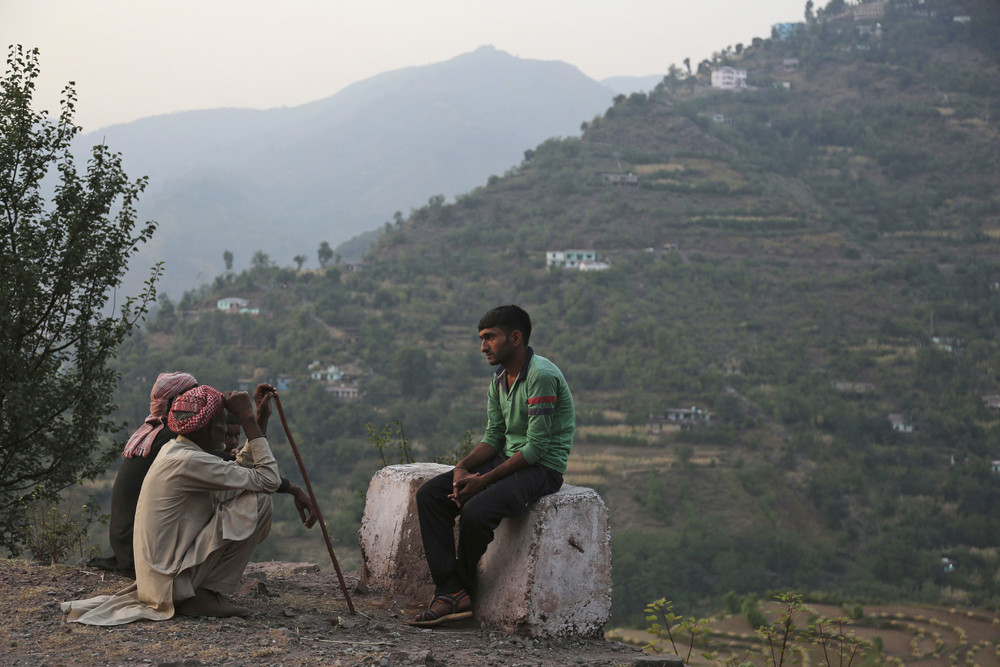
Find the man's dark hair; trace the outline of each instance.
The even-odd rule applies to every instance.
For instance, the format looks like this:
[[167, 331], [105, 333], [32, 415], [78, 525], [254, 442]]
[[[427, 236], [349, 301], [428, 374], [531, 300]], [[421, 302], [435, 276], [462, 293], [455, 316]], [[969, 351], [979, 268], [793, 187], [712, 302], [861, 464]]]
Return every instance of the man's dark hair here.
[[241, 422], [238, 416], [234, 413], [227, 409], [226, 410], [226, 421], [227, 425], [241, 425]]
[[524, 344], [528, 345], [532, 327], [528, 313], [517, 305], [504, 305], [492, 309], [482, 316], [479, 322], [478, 330], [496, 327], [504, 331], [507, 335], [516, 330], [521, 332]]

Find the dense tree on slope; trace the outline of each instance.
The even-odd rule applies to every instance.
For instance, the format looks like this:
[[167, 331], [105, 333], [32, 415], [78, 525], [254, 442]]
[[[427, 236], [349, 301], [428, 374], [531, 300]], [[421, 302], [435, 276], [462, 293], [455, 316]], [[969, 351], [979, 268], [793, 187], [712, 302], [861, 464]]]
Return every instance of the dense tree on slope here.
[[0, 267], [0, 310], [8, 319], [0, 331], [0, 544], [17, 554], [23, 542], [24, 504], [29, 497], [54, 498], [61, 489], [102, 472], [116, 453], [103, 436], [116, 433], [121, 427], [107, 416], [115, 409], [111, 399], [119, 376], [106, 365], [155, 297], [156, 268], [140, 296], [119, 302], [115, 292], [139, 243], [148, 241], [156, 226], [151, 221], [137, 226], [135, 204], [146, 180], [129, 181], [121, 168], [120, 157], [103, 146], [94, 147], [85, 173], [78, 173], [69, 144], [80, 128], [73, 123], [75, 93], [71, 82], [65, 89], [61, 112], [56, 122], [31, 107], [38, 70], [38, 51], [12, 45], [0, 89]]

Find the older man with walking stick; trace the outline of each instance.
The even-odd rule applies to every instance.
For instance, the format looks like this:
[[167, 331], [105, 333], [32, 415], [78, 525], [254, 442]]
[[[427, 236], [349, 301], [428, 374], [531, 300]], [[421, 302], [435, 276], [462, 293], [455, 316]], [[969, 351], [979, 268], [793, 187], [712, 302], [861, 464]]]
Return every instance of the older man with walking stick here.
[[[266, 537], [270, 527], [271, 497], [281, 483], [275, 459], [254, 415], [254, 405], [247, 392], [222, 393], [209, 386], [198, 386], [176, 397], [170, 410], [167, 426], [179, 436], [164, 445], [145, 478], [137, 505], [134, 538], [136, 583], [115, 594], [61, 604], [70, 621], [96, 625], [116, 625], [139, 620], [167, 620], [176, 614], [217, 617], [246, 615], [249, 611], [224, 597], [235, 590], [256, 544]], [[226, 409], [237, 415], [249, 440], [234, 463], [208, 453], [220, 447], [226, 432]]]

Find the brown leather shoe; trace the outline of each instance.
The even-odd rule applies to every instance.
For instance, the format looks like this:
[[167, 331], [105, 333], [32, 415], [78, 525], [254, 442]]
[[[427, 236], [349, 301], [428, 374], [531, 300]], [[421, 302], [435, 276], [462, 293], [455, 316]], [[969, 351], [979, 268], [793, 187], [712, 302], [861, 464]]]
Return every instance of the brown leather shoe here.
[[247, 616], [251, 612], [248, 608], [237, 605], [233, 603], [220, 593], [203, 588], [198, 588], [194, 597], [175, 604], [175, 613], [184, 616], [226, 617], [235, 616]]

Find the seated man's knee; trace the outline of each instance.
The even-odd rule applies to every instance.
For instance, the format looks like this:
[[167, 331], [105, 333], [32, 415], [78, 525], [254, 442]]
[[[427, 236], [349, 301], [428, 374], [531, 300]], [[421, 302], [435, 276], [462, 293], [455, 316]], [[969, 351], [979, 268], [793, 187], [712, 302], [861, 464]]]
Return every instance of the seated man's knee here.
[[490, 525], [492, 520], [491, 515], [486, 504], [481, 502], [477, 502], [477, 497], [471, 499], [462, 507], [459, 520], [461, 529], [493, 529]]
[[429, 482], [424, 482], [418, 489], [416, 493], [416, 501], [418, 506], [426, 504], [432, 496], [432, 492], [429, 487]]
[[441, 490], [446, 486], [439, 483], [434, 483], [438, 480], [432, 479], [423, 483], [418, 489], [416, 493], [416, 500], [418, 507], [441, 502], [443, 499], [447, 499], [447, 493]]

